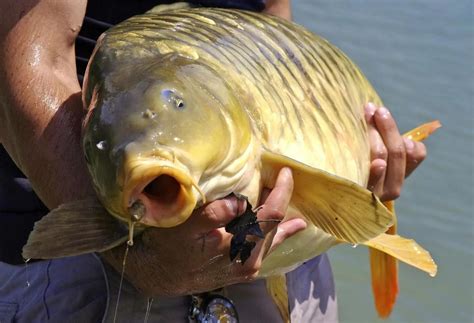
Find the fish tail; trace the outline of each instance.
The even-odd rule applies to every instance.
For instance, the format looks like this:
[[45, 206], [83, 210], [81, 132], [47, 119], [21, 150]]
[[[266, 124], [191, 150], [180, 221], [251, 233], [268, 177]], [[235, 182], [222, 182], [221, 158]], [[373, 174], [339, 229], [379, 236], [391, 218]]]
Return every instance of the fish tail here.
[[[370, 247], [369, 252], [372, 288], [374, 295], [375, 306], [379, 316], [386, 319], [392, 311], [395, 304], [399, 289], [398, 284], [398, 263], [397, 259], [379, 250]], [[425, 139], [441, 127], [441, 123], [437, 120], [423, 124], [405, 133], [403, 136], [414, 141], [421, 141]], [[394, 201], [383, 202], [387, 208], [395, 215]], [[388, 234], [393, 235], [397, 234], [396, 223], [385, 232]]]
[[428, 137], [433, 133], [439, 128], [442, 126], [439, 120], [435, 120], [430, 122], [421, 125], [407, 132], [402, 136], [415, 141], [422, 141]]
[[268, 292], [272, 298], [280, 313], [283, 323], [290, 323], [289, 305], [287, 289], [286, 280], [286, 275], [276, 275], [278, 276], [273, 276], [266, 278], [266, 286]]
[[[379, 316], [384, 319], [389, 316], [395, 304], [398, 293], [398, 261], [393, 257], [383, 252], [373, 248], [369, 248], [369, 253], [371, 273], [372, 290], [373, 290], [375, 306]], [[395, 214], [393, 201], [389, 201], [384, 203], [391, 212]], [[397, 231], [396, 224], [388, 229], [386, 233], [394, 235]]]

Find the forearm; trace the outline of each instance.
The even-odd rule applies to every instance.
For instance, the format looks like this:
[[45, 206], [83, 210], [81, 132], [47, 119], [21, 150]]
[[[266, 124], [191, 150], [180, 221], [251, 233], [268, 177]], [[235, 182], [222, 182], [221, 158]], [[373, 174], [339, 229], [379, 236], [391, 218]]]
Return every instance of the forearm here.
[[[0, 47], [0, 140], [18, 165], [31, 181], [40, 198], [51, 208], [65, 201], [79, 198], [90, 194], [91, 189], [80, 145], [80, 132], [83, 113], [80, 94], [80, 88], [75, 75], [74, 52], [73, 41], [80, 27], [81, 20], [68, 18], [69, 26], [64, 26], [64, 20], [57, 21], [50, 20], [50, 25], [39, 29], [46, 14], [45, 10], [51, 9], [50, 1], [44, 1], [25, 12], [20, 20], [3, 22]], [[23, 14], [14, 6], [10, 6], [8, 11], [14, 16]], [[63, 42], [64, 46], [49, 46], [56, 42]]]
[[291, 13], [291, 9], [290, 0], [267, 0], [266, 3], [266, 8], [264, 12], [290, 20], [292, 19]]

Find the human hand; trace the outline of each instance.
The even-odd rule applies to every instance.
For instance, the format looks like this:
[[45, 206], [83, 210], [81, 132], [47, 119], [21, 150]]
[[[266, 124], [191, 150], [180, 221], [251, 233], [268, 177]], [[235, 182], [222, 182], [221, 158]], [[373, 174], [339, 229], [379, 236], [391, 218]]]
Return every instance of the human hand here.
[[370, 103], [365, 106], [365, 116], [369, 131], [369, 137], [371, 152], [371, 161], [368, 188], [376, 194], [383, 201], [393, 200], [399, 197], [405, 178], [411, 174], [420, 164], [426, 157], [426, 148], [423, 143], [415, 141], [402, 137], [393, 118], [388, 109], [381, 107], [376, 107], [374, 104]]
[[[207, 291], [231, 284], [253, 280], [257, 275], [263, 259], [269, 250], [297, 232], [305, 228], [307, 223], [300, 219], [293, 219], [279, 224], [279, 230], [274, 230], [277, 226], [277, 222], [267, 222], [259, 224], [266, 235], [266, 239], [259, 239], [248, 260], [243, 264], [237, 261], [231, 262], [229, 258], [230, 243], [232, 235], [226, 232], [224, 226], [236, 216], [244, 211], [246, 202], [232, 196], [212, 203], [196, 210], [186, 222], [173, 228], [151, 228], [146, 230], [129, 251], [125, 272], [128, 280], [143, 293], [150, 296], [176, 296]], [[290, 200], [293, 188], [293, 178], [289, 169], [281, 169], [275, 187], [270, 191], [266, 191], [262, 200], [263, 204], [257, 215], [259, 220], [283, 220]], [[114, 249], [103, 254], [107, 261], [120, 273], [125, 247]]]

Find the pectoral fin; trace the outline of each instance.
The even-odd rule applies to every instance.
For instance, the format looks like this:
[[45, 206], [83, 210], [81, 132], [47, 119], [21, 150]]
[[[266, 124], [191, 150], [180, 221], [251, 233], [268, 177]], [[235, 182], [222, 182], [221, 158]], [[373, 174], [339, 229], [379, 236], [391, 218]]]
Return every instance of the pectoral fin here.
[[294, 190], [291, 202], [304, 216], [316, 226], [341, 240], [352, 243], [358, 243], [366, 241], [386, 231], [393, 221], [393, 217], [389, 210], [382, 204], [376, 196], [366, 189], [350, 181], [311, 167], [279, 154], [273, 153], [265, 150], [262, 155], [262, 176], [265, 187], [273, 187], [279, 170], [283, 167], [290, 167], [293, 173], [294, 183]]
[[434, 278], [437, 272], [437, 266], [429, 253], [414, 240], [405, 238], [398, 235], [382, 234], [375, 238], [365, 242], [363, 244], [369, 247], [374, 248], [394, 257], [399, 260], [409, 265], [424, 271]]
[[64, 204], [53, 210], [36, 223], [23, 250], [23, 257], [26, 259], [47, 259], [78, 255], [93, 252], [101, 252], [117, 246], [125, 242], [128, 238], [128, 229], [122, 225], [107, 212], [97, 199], [88, 199]]

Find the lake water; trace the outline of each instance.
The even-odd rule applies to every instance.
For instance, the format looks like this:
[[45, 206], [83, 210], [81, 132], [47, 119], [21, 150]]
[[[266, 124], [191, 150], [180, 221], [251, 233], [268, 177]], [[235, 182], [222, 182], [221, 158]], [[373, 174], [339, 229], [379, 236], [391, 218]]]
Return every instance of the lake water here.
[[[400, 264], [400, 291], [397, 305], [388, 322], [474, 322], [473, 231], [473, 194], [474, 58], [473, 44], [474, 40], [473, 5], [472, 0], [415, 0], [382, 1], [378, 0], [294, 0], [294, 20], [333, 42], [359, 65], [395, 116], [401, 130], [406, 131], [421, 123], [438, 118], [444, 126], [426, 142], [429, 153], [428, 159], [407, 181], [402, 196], [396, 205], [399, 218], [399, 231], [402, 235], [414, 238], [430, 252], [438, 263], [438, 275], [434, 278], [405, 265]], [[348, 246], [331, 249], [330, 254], [336, 278], [341, 322], [380, 322], [374, 309], [371, 291], [367, 250], [363, 247], [353, 248]]]

